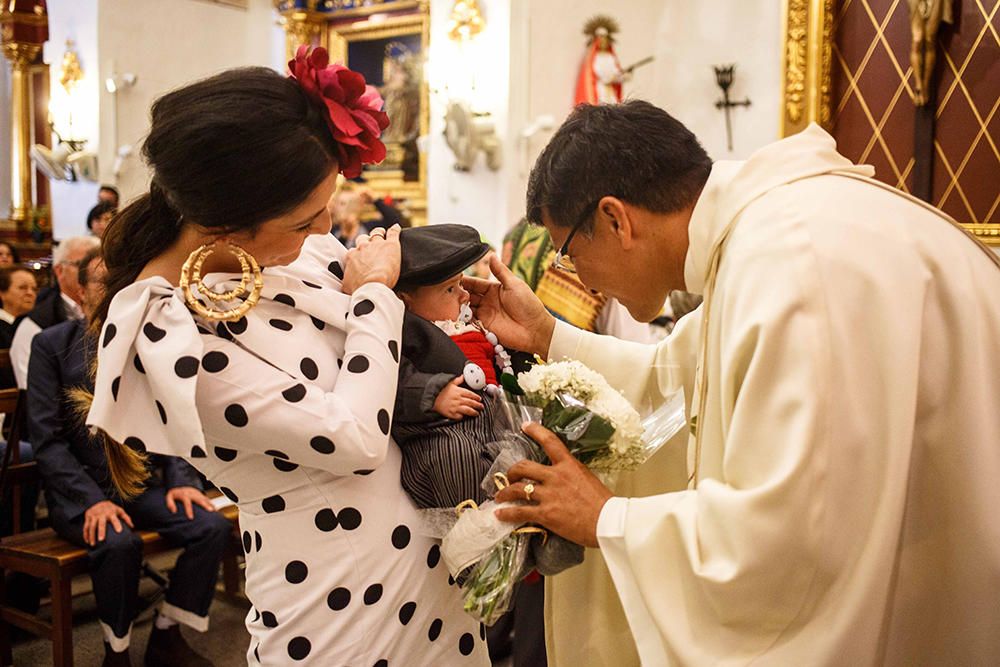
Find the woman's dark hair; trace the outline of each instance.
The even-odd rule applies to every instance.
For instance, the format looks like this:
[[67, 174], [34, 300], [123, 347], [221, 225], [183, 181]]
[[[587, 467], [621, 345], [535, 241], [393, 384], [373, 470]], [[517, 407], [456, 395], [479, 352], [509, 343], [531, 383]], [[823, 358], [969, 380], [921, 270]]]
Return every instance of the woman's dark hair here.
[[8, 242], [4, 241], [0, 241], [0, 246], [6, 246], [9, 250], [11, 254], [13, 261], [15, 265], [21, 262], [19, 253], [16, 247], [12, 244]]
[[[665, 111], [645, 101], [633, 100], [619, 104], [578, 106], [558, 130], [538, 158], [530, 174], [527, 189], [527, 218], [539, 225], [546, 210], [553, 224], [563, 227], [573, 226], [592, 210], [603, 196], [612, 196], [655, 213], [671, 213], [682, 210], [696, 201], [711, 171], [711, 160], [692, 132]], [[583, 231], [590, 231], [592, 224], [584, 224]]]
[[117, 211], [117, 204], [106, 201], [101, 201], [89, 211], [87, 219], [87, 229], [92, 230], [94, 222], [107, 213], [113, 213]]
[[223, 233], [257, 229], [262, 223], [295, 209], [329, 174], [336, 165], [337, 147], [321, 110], [309, 101], [295, 81], [262, 66], [229, 70], [170, 92], [153, 102], [150, 129], [141, 153], [153, 173], [149, 192], [132, 201], [113, 218], [102, 240], [107, 271], [105, 298], [95, 311], [95, 324], [100, 327], [117, 292], [134, 282], [147, 263], [170, 247], [177, 238], [183, 220]]
[[77, 263], [78, 271], [78, 281], [81, 287], [86, 287], [92, 278], [92, 270], [91, 265], [94, 260], [102, 257], [102, 249], [99, 245], [88, 251]]
[[[264, 222], [284, 214], [301, 204], [337, 165], [337, 146], [321, 109], [311, 103], [295, 81], [264, 67], [233, 69], [170, 92], [154, 102], [151, 112], [151, 127], [141, 153], [153, 173], [149, 191], [132, 201], [111, 220], [102, 240], [106, 270], [106, 294], [93, 315], [92, 329], [101, 328], [115, 294], [135, 281], [146, 265], [176, 242], [183, 222], [195, 223], [220, 234], [243, 230], [254, 231]], [[144, 454], [104, 437], [111, 475], [122, 497], [129, 498], [140, 492], [147, 475]], [[81, 412], [87, 410], [86, 397], [75, 397]]]

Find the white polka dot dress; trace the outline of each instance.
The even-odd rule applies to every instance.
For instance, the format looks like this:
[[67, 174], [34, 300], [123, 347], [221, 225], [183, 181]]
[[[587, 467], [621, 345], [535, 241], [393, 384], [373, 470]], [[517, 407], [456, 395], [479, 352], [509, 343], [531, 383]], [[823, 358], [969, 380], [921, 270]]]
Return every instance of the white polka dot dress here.
[[[102, 333], [94, 402], [87, 421], [121, 442], [153, 452], [180, 456], [199, 469], [239, 506], [248, 595], [253, 605], [246, 620], [251, 639], [248, 664], [345, 666], [488, 665], [484, 627], [463, 612], [460, 590], [452, 584], [435, 543], [421, 535], [416, 508], [400, 486], [400, 452], [389, 436], [396, 385], [403, 306], [389, 288], [367, 284], [350, 296], [340, 293], [344, 248], [331, 237], [313, 236], [294, 265], [266, 269], [262, 301], [237, 323], [199, 322], [185, 306], [180, 291], [159, 277], [138, 282], [116, 295]], [[209, 276], [205, 281], [220, 290], [234, 284], [232, 276]]]

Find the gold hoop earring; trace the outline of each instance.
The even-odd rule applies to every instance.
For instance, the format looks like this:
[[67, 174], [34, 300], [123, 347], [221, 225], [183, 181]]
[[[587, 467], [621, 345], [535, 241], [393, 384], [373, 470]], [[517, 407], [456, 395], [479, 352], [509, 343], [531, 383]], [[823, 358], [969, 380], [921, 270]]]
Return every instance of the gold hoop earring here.
[[[226, 249], [238, 258], [241, 266], [241, 283], [234, 289], [221, 293], [211, 290], [203, 283], [201, 270], [205, 260], [216, 251], [216, 244], [204, 244], [189, 255], [181, 270], [180, 284], [187, 306], [198, 315], [206, 319], [216, 321], [238, 321], [258, 303], [263, 286], [263, 280], [260, 268], [255, 258], [243, 249], [231, 243], [226, 243]], [[197, 296], [195, 291], [213, 302], [221, 302], [244, 298], [243, 302], [237, 307], [225, 310], [216, 310], [205, 305]]]

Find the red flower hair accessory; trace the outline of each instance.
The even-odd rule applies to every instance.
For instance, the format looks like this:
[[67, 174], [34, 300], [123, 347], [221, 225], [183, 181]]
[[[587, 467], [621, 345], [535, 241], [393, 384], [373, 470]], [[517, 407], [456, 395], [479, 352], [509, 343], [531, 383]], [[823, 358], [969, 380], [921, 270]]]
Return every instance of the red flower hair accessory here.
[[389, 117], [382, 110], [383, 100], [375, 88], [366, 84], [364, 76], [338, 63], [330, 64], [328, 51], [320, 46], [311, 50], [308, 45], [298, 47], [295, 58], [288, 63], [291, 78], [295, 80], [310, 99], [325, 109], [327, 122], [338, 147], [339, 170], [347, 179], [361, 175], [362, 165], [381, 162], [386, 156], [385, 146], [379, 139], [381, 132], [389, 126]]

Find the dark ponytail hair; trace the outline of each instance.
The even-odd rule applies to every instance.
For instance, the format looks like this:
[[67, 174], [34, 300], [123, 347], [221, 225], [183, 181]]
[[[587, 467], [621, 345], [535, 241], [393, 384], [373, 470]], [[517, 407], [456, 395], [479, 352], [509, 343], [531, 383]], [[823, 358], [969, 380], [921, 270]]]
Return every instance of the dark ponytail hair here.
[[[112, 219], [102, 239], [103, 255], [107, 271], [106, 294], [94, 312], [93, 329], [100, 330], [115, 294], [135, 281], [146, 265], [177, 241], [182, 224], [191, 223], [222, 233], [257, 229], [263, 223], [288, 212], [300, 205], [337, 165], [337, 147], [322, 111], [309, 100], [295, 81], [264, 67], [232, 69], [175, 90], [154, 101], [151, 111], [151, 127], [141, 152], [153, 174], [149, 191], [131, 202]], [[110, 469], [119, 491], [126, 497], [138, 492], [146, 475], [143, 455], [105, 437]]]

